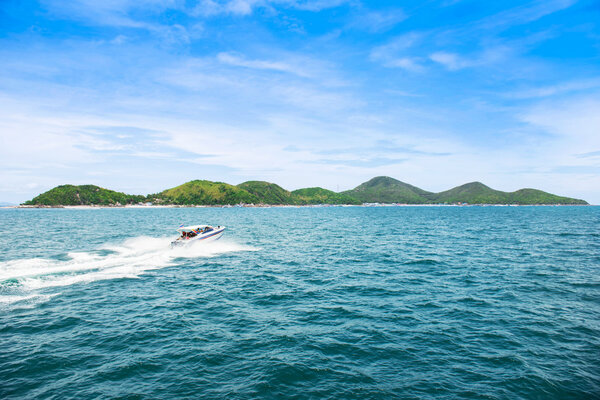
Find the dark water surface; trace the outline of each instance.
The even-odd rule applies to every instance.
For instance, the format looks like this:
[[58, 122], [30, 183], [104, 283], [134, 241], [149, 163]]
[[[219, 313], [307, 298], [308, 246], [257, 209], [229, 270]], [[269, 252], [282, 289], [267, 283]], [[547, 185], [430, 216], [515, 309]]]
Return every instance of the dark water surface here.
[[[0, 398], [230, 398], [367, 399], [371, 398], [486, 399], [584, 399], [600, 397], [600, 207], [338, 207], [330, 208], [203, 209], [0, 210]], [[210, 223], [229, 227], [221, 241], [171, 251], [167, 244], [179, 224]]]

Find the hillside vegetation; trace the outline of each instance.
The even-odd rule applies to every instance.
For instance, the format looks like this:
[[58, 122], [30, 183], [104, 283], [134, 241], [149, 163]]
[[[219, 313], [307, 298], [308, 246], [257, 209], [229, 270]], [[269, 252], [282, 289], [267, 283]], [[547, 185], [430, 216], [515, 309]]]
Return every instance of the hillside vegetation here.
[[292, 193], [298, 200], [300, 204], [362, 204], [362, 201], [342, 193], [338, 193], [319, 187], [314, 187], [312, 188], [305, 188], [292, 191]]
[[589, 204], [583, 200], [559, 196], [535, 189], [527, 188], [525, 189], [521, 189], [514, 192], [508, 193], [508, 203], [511, 204], [533, 205], [538, 204], [560, 204], [583, 205]]
[[354, 198], [364, 203], [392, 203], [415, 204], [426, 204], [430, 202], [426, 196], [432, 194], [419, 188], [389, 177], [382, 176], [374, 178], [350, 190], [341, 193]]
[[158, 204], [197, 205], [223, 205], [244, 203], [249, 204], [258, 202], [258, 198], [245, 190], [229, 184], [221, 182], [215, 182], [204, 180], [194, 180], [172, 188], [168, 189], [156, 194], [148, 196], [148, 200]]
[[297, 198], [292, 195], [292, 193], [273, 183], [262, 181], [248, 181], [236, 186], [242, 189], [253, 195], [257, 198], [257, 203], [273, 205], [297, 204]]
[[412, 204], [520, 204], [524, 205], [547, 204], [584, 205], [589, 203], [582, 200], [555, 195], [534, 189], [521, 189], [514, 192], [506, 192], [495, 190], [479, 182], [468, 183], [439, 193], [430, 192], [389, 177], [382, 176], [371, 179], [351, 190], [338, 193], [319, 187], [304, 188], [290, 192], [273, 183], [262, 181], [248, 181], [236, 186], [221, 182], [215, 182], [204, 180], [194, 180], [158, 193], [145, 196], [131, 195], [102, 188], [92, 185], [64, 185], [56, 187], [23, 204], [52, 206], [65, 205], [109, 205], [128, 204], [147, 201], [157, 204], [190, 205], [223, 205], [250, 204], [288, 205], [335, 204], [389, 203]]
[[135, 195], [131, 195], [106, 189], [93, 185], [61, 185], [37, 196], [23, 204], [28, 205], [43, 205], [47, 206], [64, 205], [122, 205], [135, 203], [145, 201], [145, 196]]
[[485, 185], [479, 182], [472, 182], [440, 193], [434, 194], [430, 197], [432, 202], [448, 204], [462, 203], [475, 204], [517, 204], [524, 205], [547, 204], [562, 204], [583, 205], [588, 203], [585, 201], [571, 198], [558, 196], [535, 189], [521, 189], [514, 192], [505, 192], [492, 189]]
[[451, 204], [458, 203], [481, 204], [509, 204], [508, 193], [492, 189], [485, 185], [479, 182], [472, 182], [438, 193], [434, 193], [429, 196], [430, 200], [435, 203], [444, 203]]

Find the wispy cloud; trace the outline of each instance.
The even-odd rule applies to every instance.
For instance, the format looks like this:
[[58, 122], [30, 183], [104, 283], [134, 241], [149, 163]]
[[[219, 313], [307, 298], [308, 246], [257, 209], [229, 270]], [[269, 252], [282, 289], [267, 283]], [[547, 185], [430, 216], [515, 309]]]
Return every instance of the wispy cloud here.
[[429, 57], [432, 61], [442, 65], [451, 71], [454, 71], [466, 68], [479, 67], [498, 63], [507, 59], [512, 52], [512, 50], [505, 46], [499, 46], [486, 49], [481, 53], [474, 55], [467, 56], [449, 52], [441, 51], [432, 53]]
[[387, 155], [391, 154], [409, 156], [427, 156], [433, 157], [448, 156], [452, 154], [448, 152], [443, 152], [422, 150], [414, 146], [401, 146], [390, 140], [377, 140], [370, 144], [360, 147], [331, 148], [329, 149], [316, 151], [317, 154], [328, 155], [346, 156], [348, 155], [356, 157], [357, 156], [363, 156], [370, 154], [385, 154]]
[[300, 0], [210, 0], [200, 0], [196, 5], [191, 8], [191, 14], [199, 16], [210, 16], [226, 14], [232, 15], [245, 16], [252, 14], [255, 10], [260, 8], [275, 11], [276, 7], [290, 8], [317, 12], [326, 9], [336, 7], [348, 2], [347, 0], [310, 0], [306, 1]]
[[411, 32], [397, 37], [385, 44], [376, 47], [371, 50], [369, 57], [371, 61], [379, 62], [388, 67], [397, 67], [412, 71], [419, 71], [423, 70], [422, 59], [411, 55], [410, 50], [414, 46], [423, 40], [424, 35], [418, 32]]
[[357, 167], [370, 168], [395, 165], [403, 163], [407, 161], [406, 159], [395, 158], [375, 157], [370, 158], [356, 159], [321, 159], [310, 161], [316, 164], [325, 164], [341, 166], [348, 166]]
[[532, 31], [516, 39], [507, 37], [503, 34], [505, 30], [527, 24], [568, 8], [575, 4], [576, 0], [554, 0], [552, 1], [533, 1], [528, 4], [507, 9], [492, 15], [456, 26], [442, 26], [418, 32], [406, 33], [387, 43], [376, 47], [371, 51], [370, 58], [388, 67], [396, 67], [411, 71], [425, 72], [429, 64], [440, 65], [452, 72], [469, 68], [478, 68], [494, 66], [523, 64], [524, 60], [517, 58], [520, 53], [525, 53], [538, 44], [552, 38], [554, 34], [548, 31]]
[[[567, 101], [549, 101], [538, 104], [534, 106], [528, 111], [521, 115], [521, 119], [525, 122], [540, 128], [549, 133], [565, 139], [568, 143], [568, 148], [584, 151], [591, 148], [600, 148], [600, 103], [598, 95], [591, 97], [581, 97], [570, 99]], [[569, 153], [574, 153], [577, 151], [573, 151]]]
[[396, 67], [415, 72], [419, 72], [424, 70], [424, 66], [421, 64], [423, 59], [416, 57], [400, 57], [398, 58], [392, 59], [386, 62], [384, 66], [391, 67]]
[[[93, 26], [107, 26], [115, 28], [143, 31], [147, 32], [161, 39], [162, 45], [183, 44], [189, 43], [191, 39], [200, 35], [202, 30], [200, 22], [188, 26], [175, 22], [161, 22], [154, 17], [169, 11], [186, 12], [185, 8], [177, 0], [146, 0], [142, 1], [122, 0], [101, 1], [85, 0], [78, 0], [66, 2], [55, 0], [43, 0], [44, 8], [53, 16], [67, 20], [75, 20]], [[120, 44], [124, 42], [126, 35], [121, 34], [113, 39], [113, 44]]]
[[358, 10], [358, 15], [352, 17], [351, 21], [348, 25], [349, 28], [359, 29], [374, 33], [387, 31], [406, 19], [408, 17], [402, 9], [391, 9], [390, 10], [374, 11], [370, 11]]
[[600, 157], [600, 150], [598, 151], [589, 152], [585, 153], [578, 154], [575, 156], [582, 158], [593, 158]]
[[472, 65], [470, 62], [464, 59], [460, 56], [458, 54], [445, 52], [436, 52], [430, 55], [431, 60], [445, 66], [451, 70], [456, 70], [461, 69], [470, 65]]
[[559, 166], [551, 169], [553, 173], [568, 174], [574, 174], [578, 175], [583, 174], [595, 176], [600, 175], [600, 166], [587, 166], [569, 165], [564, 166]]
[[589, 79], [564, 82], [556, 84], [517, 90], [504, 94], [510, 98], [521, 99], [544, 98], [574, 92], [587, 91], [591, 89], [596, 89], [600, 87], [600, 78], [595, 78], [593, 79]]
[[253, 12], [253, 8], [264, 3], [263, 1], [243, 0], [232, 0], [223, 2], [211, 0], [201, 0], [191, 11], [193, 15], [198, 15], [209, 16], [221, 14], [248, 15]]
[[526, 4], [506, 10], [500, 12], [482, 19], [472, 26], [477, 29], [485, 29], [487, 30], [500, 28], [505, 29], [513, 26], [526, 24], [537, 20], [551, 14], [568, 8], [575, 4], [578, 0], [537, 0]]
[[222, 52], [217, 55], [218, 61], [224, 64], [241, 67], [263, 70], [267, 70], [291, 73], [303, 77], [307, 77], [311, 75], [299, 65], [295, 65], [281, 61], [247, 59], [240, 55], [234, 53]]
[[352, 3], [355, 1], [349, 0], [278, 0], [280, 1], [275, 0], [274, 3], [281, 3], [285, 5], [303, 10], [314, 11], [314, 12], [319, 11], [326, 9], [338, 7], [348, 3]]

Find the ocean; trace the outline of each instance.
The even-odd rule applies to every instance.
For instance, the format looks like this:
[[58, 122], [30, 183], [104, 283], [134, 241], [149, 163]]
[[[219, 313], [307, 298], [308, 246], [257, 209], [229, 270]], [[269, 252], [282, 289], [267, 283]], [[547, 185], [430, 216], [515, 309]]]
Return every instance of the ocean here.
[[[0, 399], [42, 398], [47, 399], [169, 399], [173, 398], [232, 399], [587, 399], [600, 398], [600, 207], [402, 207], [19, 209], [0, 209]], [[205, 224], [228, 226], [222, 240], [176, 249], [168, 247], [180, 224]]]

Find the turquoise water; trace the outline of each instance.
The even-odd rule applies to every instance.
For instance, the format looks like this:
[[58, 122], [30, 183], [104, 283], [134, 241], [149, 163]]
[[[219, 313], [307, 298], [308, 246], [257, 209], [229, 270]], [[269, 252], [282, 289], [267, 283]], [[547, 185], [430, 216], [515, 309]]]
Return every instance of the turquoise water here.
[[[333, 208], [198, 209], [0, 210], [0, 398], [231, 398], [366, 399], [370, 398], [487, 399], [584, 399], [600, 397], [600, 207], [337, 207]], [[207, 223], [229, 227], [221, 241], [172, 250], [167, 246], [179, 224]]]

